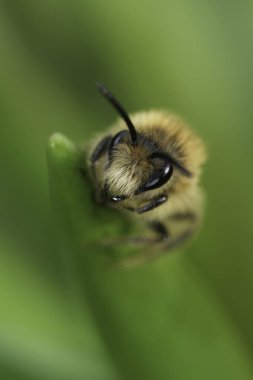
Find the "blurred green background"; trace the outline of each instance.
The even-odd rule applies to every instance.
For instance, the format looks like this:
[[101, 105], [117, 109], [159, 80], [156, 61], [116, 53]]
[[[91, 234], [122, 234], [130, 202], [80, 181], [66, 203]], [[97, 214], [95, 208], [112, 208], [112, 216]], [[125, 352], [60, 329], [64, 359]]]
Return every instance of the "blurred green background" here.
[[[252, 304], [253, 282], [252, 276], [253, 262], [252, 228], [253, 224], [252, 188], [253, 92], [253, 2], [249, 0], [224, 2], [206, 0], [142, 1], [55, 0], [0, 0], [0, 54], [1, 190], [0, 290], [0, 379], [96, 379], [101, 380], [130, 378], [121, 363], [108, 345], [83, 294], [69, 297], [69, 289], [62, 266], [50, 201], [45, 146], [49, 136], [55, 132], [62, 132], [78, 143], [86, 141], [97, 131], [102, 131], [114, 121], [115, 114], [93, 87], [96, 80], [102, 81], [119, 97], [129, 111], [153, 108], [169, 108], [181, 114], [205, 140], [209, 150], [209, 160], [202, 178], [207, 195], [207, 208], [204, 226], [199, 237], [186, 251], [187, 258], [198, 277], [197, 291], [208, 289], [219, 313], [223, 315], [225, 328], [233, 335], [233, 342], [240, 353], [238, 361], [238, 373], [241, 379], [253, 378], [252, 354], [253, 348], [253, 309]], [[168, 379], [198, 379], [193, 367], [192, 372], [179, 371], [186, 359], [182, 354]], [[196, 311], [199, 319], [207, 317], [201, 308]], [[141, 344], [136, 351], [136, 360], [141, 360]], [[205, 351], [205, 339], [198, 355]], [[167, 378], [160, 374], [157, 369], [157, 379]], [[210, 367], [216, 365], [210, 356]], [[219, 378], [226, 379], [226, 370]], [[231, 356], [231, 360], [236, 367], [236, 359]], [[134, 344], [130, 352], [134, 356]]]

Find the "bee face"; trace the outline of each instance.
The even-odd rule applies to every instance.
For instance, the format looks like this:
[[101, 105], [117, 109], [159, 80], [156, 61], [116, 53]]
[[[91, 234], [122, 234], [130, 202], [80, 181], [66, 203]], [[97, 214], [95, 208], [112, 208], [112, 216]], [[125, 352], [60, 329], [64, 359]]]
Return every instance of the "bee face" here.
[[104, 172], [104, 187], [107, 197], [113, 201], [118, 202], [153, 189], [157, 189], [169, 181], [173, 172], [173, 166], [171, 160], [166, 154], [161, 152], [154, 142], [142, 134], [137, 134], [137, 143], [133, 144], [128, 131], [123, 131], [118, 132], [112, 139], [108, 151], [108, 157]]

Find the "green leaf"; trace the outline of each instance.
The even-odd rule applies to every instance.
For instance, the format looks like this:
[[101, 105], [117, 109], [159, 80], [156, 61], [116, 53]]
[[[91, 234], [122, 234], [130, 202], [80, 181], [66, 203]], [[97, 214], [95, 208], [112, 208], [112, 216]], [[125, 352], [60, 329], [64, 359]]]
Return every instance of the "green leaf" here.
[[[50, 182], [54, 208], [58, 218], [60, 242], [70, 285], [80, 298], [86, 298], [100, 332], [116, 365], [124, 379], [166, 380], [215, 379], [251, 379], [253, 375], [252, 364], [245, 345], [222, 304], [200, 270], [195, 267], [187, 253], [183, 251], [161, 257], [155, 261], [127, 269], [113, 265], [115, 258], [121, 255], [122, 248], [104, 246], [103, 239], [109, 236], [115, 239], [125, 231], [130, 231], [131, 227], [121, 214], [96, 204], [92, 197], [92, 185], [88, 175], [82, 176], [79, 169], [85, 167], [85, 153], [62, 135], [56, 133], [50, 140], [48, 146], [48, 154]], [[136, 254], [129, 247], [126, 254]]]
[[1, 379], [6, 380], [22, 379], [41, 380], [67, 380], [72, 379], [77, 380], [81, 379], [108, 380], [117, 379], [116, 373], [108, 358], [89, 313], [86, 304], [82, 301], [82, 308], [73, 297], [66, 297], [66, 289], [60, 292], [55, 281], [44, 276], [36, 271], [32, 263], [22, 257], [23, 251], [14, 243], [9, 241], [1, 235], [0, 245], [0, 367]]

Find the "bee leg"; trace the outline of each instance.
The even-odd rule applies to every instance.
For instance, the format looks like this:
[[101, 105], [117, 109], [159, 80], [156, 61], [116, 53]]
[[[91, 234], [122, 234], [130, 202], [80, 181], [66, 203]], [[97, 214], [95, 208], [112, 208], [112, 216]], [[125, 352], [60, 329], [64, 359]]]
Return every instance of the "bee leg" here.
[[164, 224], [158, 221], [153, 221], [149, 223], [149, 227], [158, 235], [154, 237], [132, 237], [115, 239], [111, 240], [103, 241], [103, 243], [107, 245], [108, 244], [128, 244], [138, 246], [136, 245], [144, 246], [148, 246], [152, 245], [166, 241], [169, 237], [169, 234], [167, 229]]
[[165, 254], [166, 252], [166, 250], [170, 250], [175, 248], [180, 245], [185, 241], [189, 239], [193, 234], [195, 230], [194, 228], [189, 228], [185, 230], [180, 234], [176, 238], [169, 240], [168, 241], [164, 246]]
[[[139, 266], [152, 261], [159, 257], [172, 253], [176, 248], [180, 246], [189, 239], [195, 232], [198, 226], [200, 220], [199, 215], [190, 210], [182, 213], [177, 212], [164, 221], [152, 220], [148, 225], [156, 235], [152, 236], [121, 238], [115, 241], [107, 242], [109, 244], [129, 244], [133, 246], [138, 247], [139, 251], [130, 257], [120, 258], [115, 262], [115, 267], [128, 268]], [[132, 209], [132, 211], [136, 211], [136, 209]]]
[[159, 221], [153, 220], [155, 221], [150, 222], [149, 225], [152, 230], [158, 234], [158, 238], [156, 239], [157, 243], [158, 241], [162, 241], [168, 239], [170, 235], [169, 234], [168, 230], [164, 224]]
[[93, 151], [91, 155], [90, 160], [91, 164], [94, 165], [97, 160], [105, 153], [108, 146], [108, 144], [111, 138], [111, 136], [106, 136], [99, 142]]
[[149, 211], [159, 206], [167, 201], [168, 197], [167, 195], [162, 195], [152, 200], [146, 205], [142, 207], [133, 210], [139, 214]]
[[[153, 239], [153, 243], [149, 238], [149, 249], [147, 248], [144, 253], [137, 254], [136, 256], [130, 257], [119, 261], [114, 265], [117, 267], [124, 268], [128, 268], [137, 267], [144, 264], [148, 263], [162, 256], [170, 253], [176, 248], [189, 239], [194, 232], [194, 228], [190, 228], [186, 229], [180, 234], [177, 237], [173, 238], [169, 235], [166, 228], [162, 223], [158, 222], [152, 222], [153, 226], [152, 227], [155, 231], [159, 233], [159, 237], [157, 239]], [[145, 242], [148, 243], [148, 241]]]
[[[129, 268], [141, 265], [149, 262], [161, 256], [172, 252], [176, 248], [189, 239], [194, 233], [197, 226], [198, 216], [192, 212], [174, 214], [169, 218], [173, 225], [156, 220], [154, 220], [149, 223], [149, 227], [157, 234], [153, 237], [131, 237], [127, 239], [123, 238], [114, 241], [114, 244], [129, 244], [141, 248], [146, 247], [144, 253], [140, 253], [128, 258], [120, 259], [114, 266], [120, 267]], [[186, 224], [175, 236], [172, 226], [178, 222], [181, 226], [181, 222], [186, 222]]]
[[182, 225], [181, 230], [175, 237], [173, 233], [173, 238], [170, 238], [167, 242], [165, 246], [164, 245], [165, 250], [172, 249], [176, 248], [177, 246], [182, 244], [184, 241], [189, 239], [191, 235], [193, 235], [199, 224], [200, 220], [199, 215], [192, 211], [188, 211], [184, 212], [179, 212], [172, 214], [169, 218], [169, 222], [171, 226], [178, 226], [177, 228]]

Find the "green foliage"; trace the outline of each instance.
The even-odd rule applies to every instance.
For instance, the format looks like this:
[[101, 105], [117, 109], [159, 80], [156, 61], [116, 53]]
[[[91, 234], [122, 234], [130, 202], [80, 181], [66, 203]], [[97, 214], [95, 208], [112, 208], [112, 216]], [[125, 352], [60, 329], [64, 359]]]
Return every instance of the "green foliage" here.
[[[0, 16], [0, 81], [1, 168], [0, 205], [0, 379], [90, 379], [94, 380], [133, 379], [252, 379], [252, 358], [253, 345], [252, 270], [253, 266], [252, 241], [253, 210], [251, 201], [253, 184], [252, 131], [253, 110], [251, 104], [253, 92], [252, 67], [253, 10], [251, 1], [221, 2], [192, 0], [105, 2], [93, 0], [78, 1], [54, 0], [33, 1], [29, 0], [2, 0]], [[153, 108], [169, 108], [184, 116], [207, 143], [210, 158], [202, 178], [207, 195], [207, 209], [203, 228], [198, 238], [182, 250], [146, 265], [126, 270], [111, 265], [119, 255], [135, 253], [99, 245], [104, 236], [117, 236], [131, 231], [132, 227], [115, 212], [99, 207], [92, 202], [90, 181], [80, 176], [79, 168], [84, 162], [83, 150], [59, 134], [54, 134], [48, 146], [51, 200], [49, 194], [45, 146], [49, 136], [58, 131], [68, 136], [80, 146], [113, 122], [115, 114], [97, 92], [93, 83], [100, 79], [119, 97], [129, 111]]]

